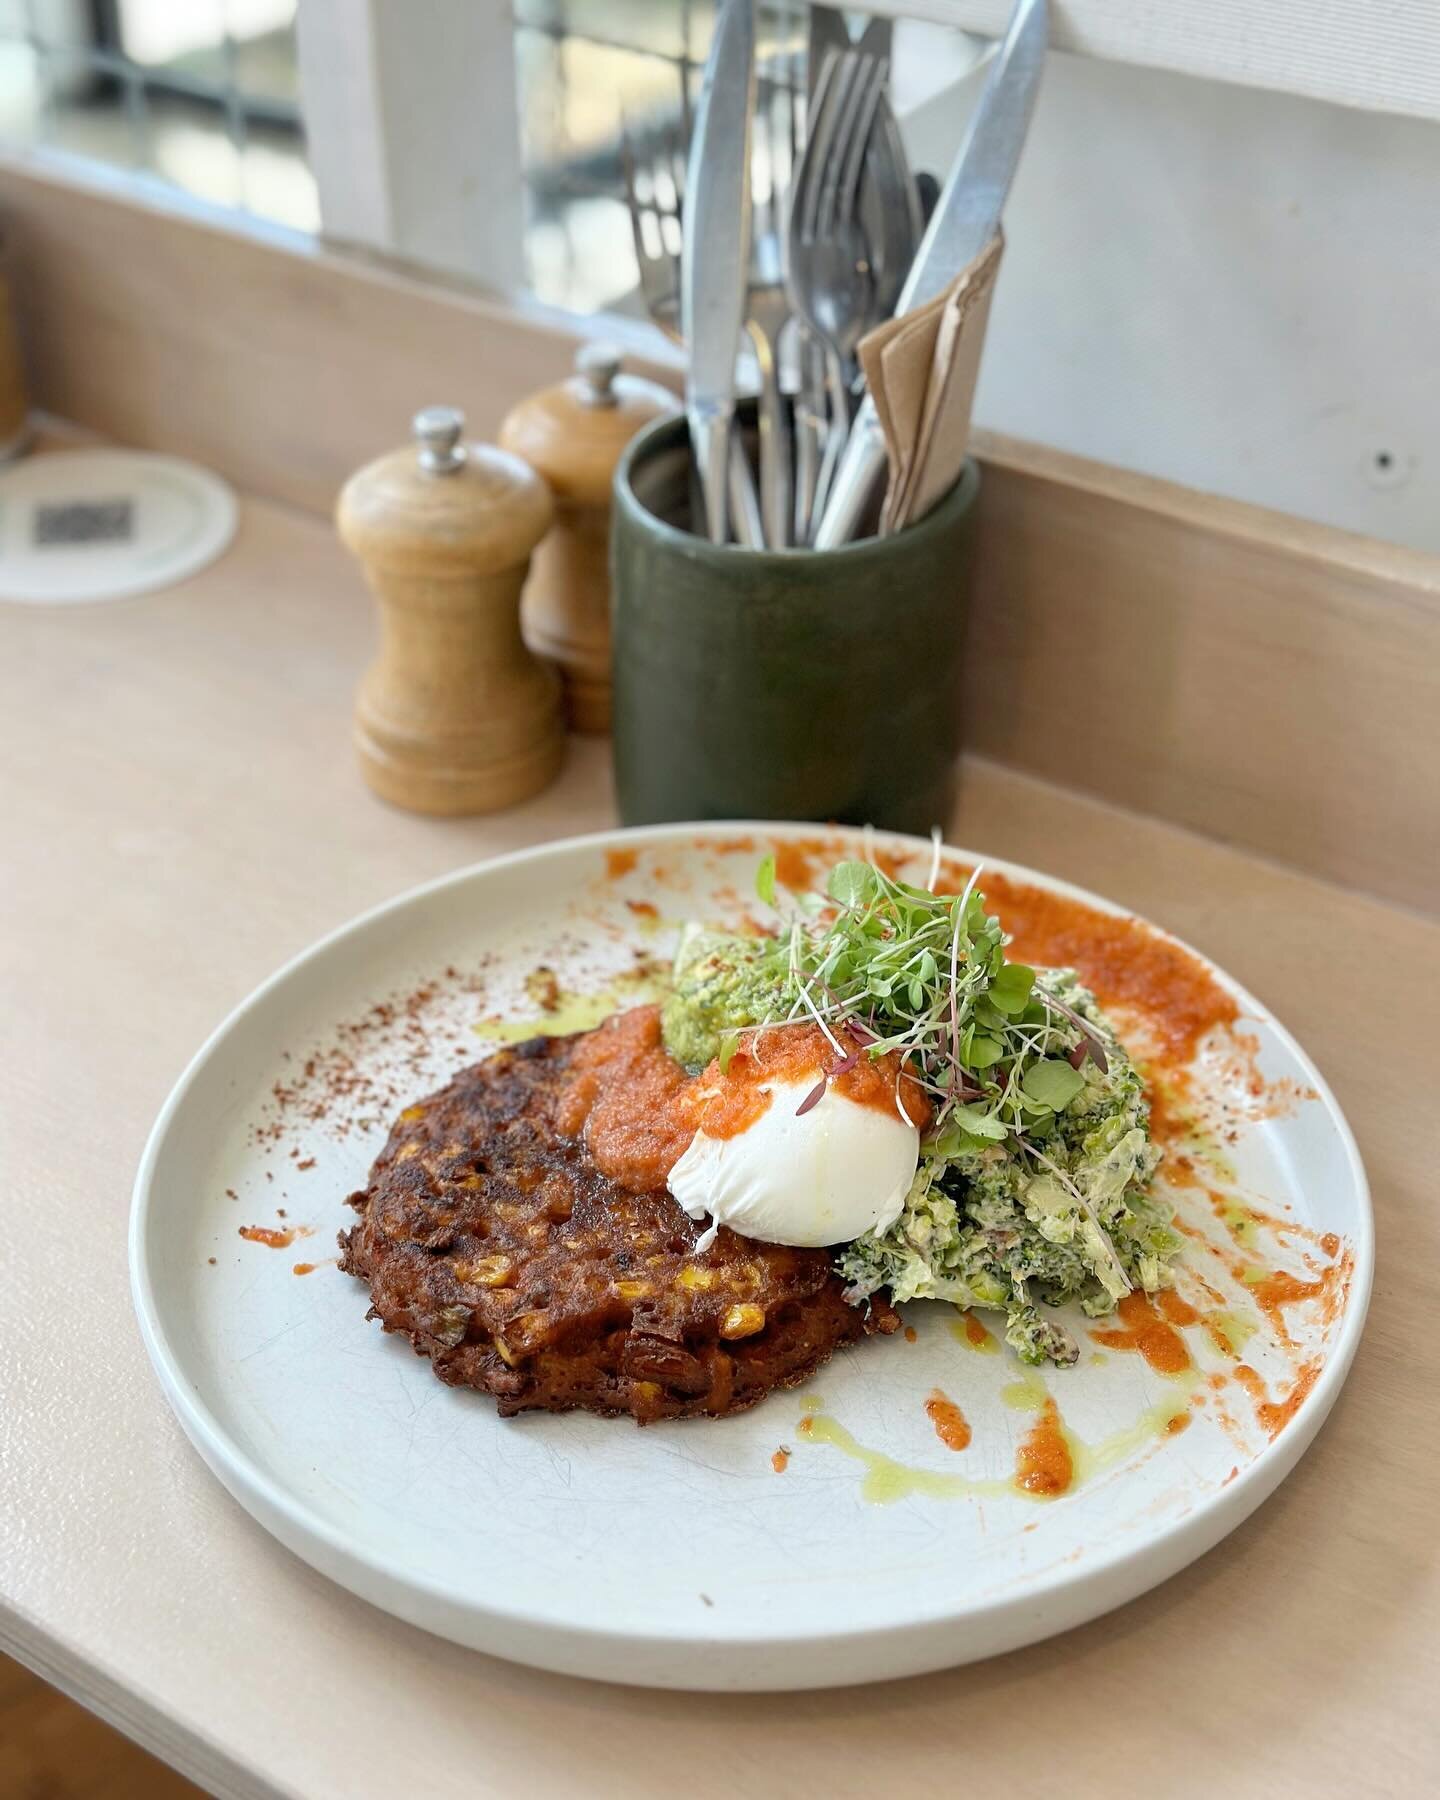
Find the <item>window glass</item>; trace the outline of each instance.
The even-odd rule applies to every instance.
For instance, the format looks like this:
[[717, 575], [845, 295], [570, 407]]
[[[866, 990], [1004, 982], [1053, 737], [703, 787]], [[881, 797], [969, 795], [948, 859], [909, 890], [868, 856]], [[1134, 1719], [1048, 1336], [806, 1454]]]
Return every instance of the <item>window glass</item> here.
[[319, 229], [318, 202], [305, 151], [299, 107], [295, 38], [296, 0], [73, 0], [0, 0], [0, 135], [13, 142], [59, 149], [161, 180], [205, 200], [306, 230]]
[[[526, 261], [528, 284], [541, 299], [572, 310], [638, 309], [638, 278], [625, 195], [623, 155], [627, 140], [643, 183], [649, 166], [681, 155], [716, 17], [713, 0], [518, 0], [516, 46], [523, 167], [527, 202]], [[794, 83], [803, 63], [806, 8], [779, 1], [757, 7], [757, 45], [763, 82]]]

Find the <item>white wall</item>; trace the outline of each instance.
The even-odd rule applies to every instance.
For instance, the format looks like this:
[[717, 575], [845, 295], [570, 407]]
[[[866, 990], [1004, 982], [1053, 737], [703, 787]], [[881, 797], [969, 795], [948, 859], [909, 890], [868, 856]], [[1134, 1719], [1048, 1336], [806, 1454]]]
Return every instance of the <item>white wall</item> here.
[[[1048, 43], [1057, 48], [1089, 57], [1434, 120], [1440, 118], [1440, 11], [1433, 0], [1047, 0]], [[940, 22], [992, 39], [1004, 34], [1015, 0], [865, 0], [870, 10]]]
[[[984, 426], [1419, 548], [1440, 551], [1440, 124], [1052, 53], [1007, 217], [1008, 247], [997, 291], [975, 413]], [[911, 114], [906, 126], [917, 165], [943, 170], [959, 137], [978, 77]]]

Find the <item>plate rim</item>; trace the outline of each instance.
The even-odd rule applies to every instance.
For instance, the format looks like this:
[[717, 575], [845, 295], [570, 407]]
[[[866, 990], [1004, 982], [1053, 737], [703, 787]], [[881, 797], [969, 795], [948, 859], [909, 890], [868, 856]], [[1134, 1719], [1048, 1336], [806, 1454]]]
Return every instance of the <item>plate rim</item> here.
[[[560, 1672], [649, 1686], [766, 1690], [837, 1685], [933, 1670], [971, 1659], [961, 1647], [934, 1644], [935, 1635], [1031, 1611], [1029, 1623], [974, 1655], [979, 1659], [1056, 1634], [1139, 1597], [1214, 1547], [1269, 1497], [1309, 1448], [1348, 1375], [1368, 1313], [1375, 1263], [1373, 1204], [1366, 1170], [1350, 1123], [1313, 1058], [1266, 1004], [1195, 947], [1152, 921], [1086, 888], [1018, 862], [943, 842], [945, 853], [1083, 902], [1112, 916], [1130, 918], [1193, 955], [1248, 1012], [1264, 1020], [1295, 1060], [1338, 1133], [1358, 1213], [1350, 1296], [1334, 1344], [1315, 1383], [1283, 1433], [1262, 1447], [1233, 1481], [1161, 1533], [1045, 1573], [1039, 1582], [961, 1609], [953, 1605], [839, 1631], [766, 1627], [758, 1637], [739, 1613], [733, 1628], [720, 1610], [707, 1612], [700, 1627], [628, 1626], [619, 1616], [604, 1627], [558, 1619], [513, 1600], [460, 1601], [435, 1578], [395, 1566], [314, 1510], [238, 1444], [192, 1387], [165, 1327], [146, 1248], [154, 1179], [168, 1134], [201, 1073], [241, 1021], [306, 966], [378, 920], [482, 874], [573, 854], [683, 839], [865, 837], [926, 853], [930, 841], [904, 833], [792, 821], [724, 820], [683, 822], [582, 833], [480, 859], [415, 885], [339, 924], [287, 960], [228, 1012], [195, 1051], [167, 1096], [147, 1136], [133, 1185], [127, 1240], [131, 1294], [145, 1348], [170, 1407], [204, 1463], [251, 1517], [300, 1559], [371, 1603], [445, 1637]], [[829, 1661], [848, 1652], [859, 1666], [881, 1641], [913, 1639], [930, 1647], [886, 1672], [807, 1675], [796, 1666], [753, 1682], [731, 1670], [724, 1680], [668, 1666], [668, 1659], [744, 1651], [773, 1658], [824, 1647]], [[459, 1618], [531, 1639], [523, 1655], [501, 1651], [453, 1628]], [[628, 1675], [622, 1666], [593, 1667], [595, 1652], [650, 1659], [649, 1672]], [[417, 1596], [453, 1618], [449, 1627], [431, 1622], [404, 1597]]]

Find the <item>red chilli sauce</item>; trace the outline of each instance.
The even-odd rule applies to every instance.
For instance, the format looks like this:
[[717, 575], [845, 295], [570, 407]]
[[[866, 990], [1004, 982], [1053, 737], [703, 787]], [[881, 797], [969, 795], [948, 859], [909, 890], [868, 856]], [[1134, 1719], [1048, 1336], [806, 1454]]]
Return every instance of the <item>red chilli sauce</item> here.
[[[741, 1135], [771, 1106], [770, 1083], [817, 1077], [836, 1063], [835, 1051], [819, 1028], [807, 1022], [771, 1027], [745, 1035], [723, 1075], [714, 1061], [699, 1077], [691, 1077], [664, 1050], [658, 1007], [644, 1006], [616, 1015], [577, 1044], [570, 1066], [570, 1079], [555, 1112], [557, 1128], [571, 1136], [582, 1136], [601, 1171], [632, 1192], [647, 1192], [663, 1186], [698, 1128], [717, 1139]], [[829, 1084], [851, 1101], [896, 1116], [898, 1082], [905, 1116], [922, 1131], [932, 1115], [930, 1105], [917, 1083], [905, 1076], [893, 1054], [874, 1060], [862, 1054], [852, 1066], [835, 1075]]]

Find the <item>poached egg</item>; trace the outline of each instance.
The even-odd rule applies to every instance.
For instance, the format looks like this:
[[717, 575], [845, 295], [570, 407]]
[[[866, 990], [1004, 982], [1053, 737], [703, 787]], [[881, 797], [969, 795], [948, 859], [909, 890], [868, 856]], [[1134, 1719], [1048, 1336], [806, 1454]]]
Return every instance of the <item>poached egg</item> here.
[[771, 1027], [737, 1051], [725, 1074], [714, 1063], [703, 1078], [695, 1137], [669, 1173], [669, 1190], [691, 1219], [711, 1218], [696, 1250], [708, 1249], [722, 1223], [748, 1238], [797, 1247], [824, 1247], [888, 1228], [899, 1215], [917, 1169], [926, 1101], [910, 1081], [901, 1106], [899, 1070], [893, 1057], [847, 1069], [827, 1082], [819, 1101], [812, 1100], [823, 1071], [837, 1059], [819, 1032], [807, 1025]]

